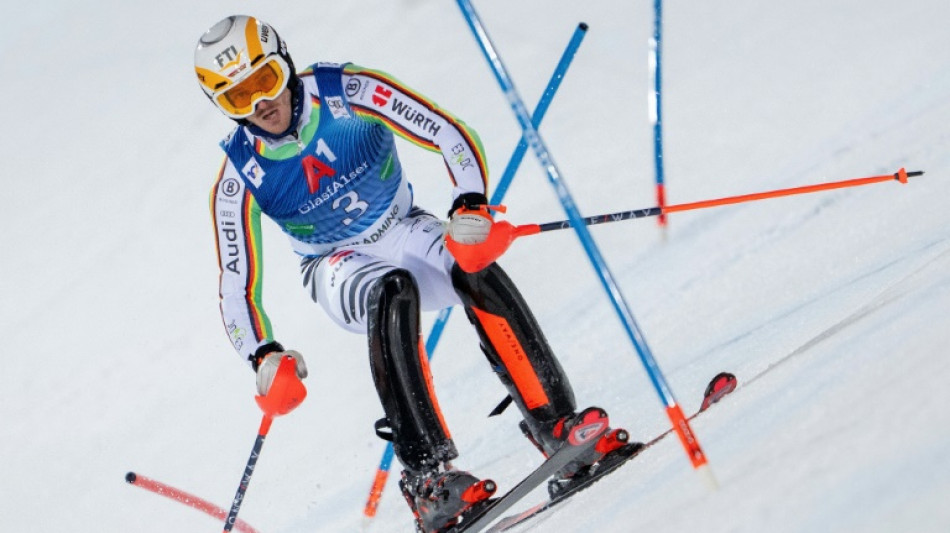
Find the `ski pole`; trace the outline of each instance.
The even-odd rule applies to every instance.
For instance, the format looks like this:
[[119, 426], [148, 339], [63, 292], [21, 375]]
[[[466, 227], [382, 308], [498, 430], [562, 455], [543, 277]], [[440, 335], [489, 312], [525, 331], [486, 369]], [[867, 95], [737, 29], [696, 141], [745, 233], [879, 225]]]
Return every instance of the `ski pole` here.
[[[580, 23], [576, 29], [532, 115], [532, 124], [539, 126], [571, 63], [589, 27], [584, 23]], [[374, 518], [386, 483], [394, 456], [393, 443], [387, 443], [375, 475], [363, 513], [364, 521]], [[528, 144], [523, 135], [509, 160], [509, 162], [490, 199], [492, 205], [501, 203], [528, 148]], [[449, 307], [440, 311], [429, 333], [425, 347], [428, 358], [432, 358], [453, 308]]]
[[[604, 223], [656, 216], [660, 216], [665, 213], [679, 212], [754, 201], [760, 200], [864, 185], [895, 180], [903, 184], [907, 184], [908, 178], [924, 175], [923, 171], [907, 171], [903, 167], [893, 174], [867, 177], [775, 190], [688, 203], [653, 207], [586, 217], [582, 221], [588, 226]], [[520, 230], [526, 234], [530, 234], [566, 228], [570, 227], [570, 220], [564, 220], [541, 224], [537, 224], [538, 230], [528, 233], [528, 229]]]
[[281, 361], [271, 386], [266, 396], [257, 395], [255, 399], [264, 414], [260, 426], [254, 445], [224, 524], [224, 533], [230, 532], [236, 524], [237, 516], [243, 502], [249, 482], [253, 473], [265, 439], [269, 431], [274, 418], [288, 413], [294, 409], [305, 399], [307, 392], [303, 384], [296, 374], [296, 362], [292, 356], [286, 354]]
[[665, 404], [667, 414], [694, 468], [704, 471], [711, 484], [715, 483], [700, 445], [657, 364], [636, 321], [603, 257], [584, 223], [558, 168], [536, 128], [532, 125], [522, 101], [483, 25], [469, 0], [456, 0], [478, 42], [513, 110], [526, 138], [535, 153], [570, 220], [575, 231], [593, 266], [661, 400]]
[[[923, 171], [908, 172], [903, 167], [893, 174], [867, 177], [763, 192], [660, 207], [659, 206], [585, 217], [580, 219], [580, 223], [586, 226], [657, 216], [663, 213], [693, 210], [759, 200], [870, 184], [894, 180], [907, 184], [908, 178], [924, 175]], [[454, 252], [462, 268], [471, 271], [476, 271], [484, 267], [506, 251], [515, 239], [549, 231], [561, 230], [573, 227], [571, 219], [539, 224], [514, 225], [504, 220], [493, 223], [484, 250], [461, 249]], [[485, 253], [488, 248], [491, 252]]]
[[[186, 505], [220, 520], [226, 517], [227, 513], [224, 509], [197, 496], [134, 472], [128, 472], [125, 479], [130, 484], [144, 489]], [[241, 519], [235, 519], [234, 528], [242, 533], [258, 533], [260, 532]]]

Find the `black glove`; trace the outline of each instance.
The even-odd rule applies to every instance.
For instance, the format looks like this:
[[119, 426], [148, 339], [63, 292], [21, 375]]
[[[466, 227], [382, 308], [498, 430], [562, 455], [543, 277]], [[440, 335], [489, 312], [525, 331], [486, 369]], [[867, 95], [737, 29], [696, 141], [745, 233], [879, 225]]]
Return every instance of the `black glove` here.
[[448, 216], [450, 217], [460, 208], [464, 207], [473, 210], [478, 210], [479, 207], [488, 205], [488, 199], [484, 194], [475, 192], [469, 192], [461, 195], [455, 199], [450, 210], [449, 209]]
[[253, 355], [249, 357], [253, 370], [256, 372], [264, 358], [270, 353], [284, 351], [284, 347], [279, 342], [273, 341], [260, 346]]

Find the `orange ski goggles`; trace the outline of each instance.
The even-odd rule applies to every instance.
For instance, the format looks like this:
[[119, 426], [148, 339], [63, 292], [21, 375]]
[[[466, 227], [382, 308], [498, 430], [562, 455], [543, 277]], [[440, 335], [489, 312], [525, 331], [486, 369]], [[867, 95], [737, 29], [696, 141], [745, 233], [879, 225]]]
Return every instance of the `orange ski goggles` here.
[[249, 75], [239, 82], [214, 95], [213, 99], [217, 106], [221, 108], [224, 113], [233, 118], [244, 118], [253, 114], [257, 103], [262, 100], [273, 100], [286, 88], [288, 80], [287, 73], [290, 69], [283, 58], [275, 55], [259, 65]]

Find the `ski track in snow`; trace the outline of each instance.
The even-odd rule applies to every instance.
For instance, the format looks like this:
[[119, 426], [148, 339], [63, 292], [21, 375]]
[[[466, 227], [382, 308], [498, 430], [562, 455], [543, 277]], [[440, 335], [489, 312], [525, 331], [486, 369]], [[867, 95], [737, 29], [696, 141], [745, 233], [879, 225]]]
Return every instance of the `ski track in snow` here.
[[[936, 257], [929, 259], [922, 265], [910, 273], [898, 279], [864, 305], [839, 321], [832, 324], [826, 329], [790, 353], [771, 363], [765, 370], [758, 374], [744, 379], [744, 383], [751, 384], [773, 369], [785, 363], [799, 354], [806, 352], [815, 346], [860, 321], [884, 307], [920, 289], [920, 285], [929, 281], [924, 279], [926, 274], [932, 274], [934, 269], [943, 266], [943, 272], [950, 271], [950, 249], [944, 249]], [[869, 277], [889, 269], [893, 265], [886, 265], [880, 269], [867, 275]], [[926, 247], [929, 249], [939, 244], [945, 244], [945, 239]], [[950, 284], [950, 280], [941, 279], [939, 284], [944, 285]], [[939, 287], [927, 287], [936, 291]], [[809, 302], [810, 305], [819, 302]]]
[[[946, 261], [950, 253], [949, 249], [942, 249], [936, 257], [926, 258], [926, 262], [909, 273], [895, 280], [859, 308], [840, 320], [832, 323], [825, 330], [811, 338], [788, 354], [774, 361], [762, 373], [744, 378], [744, 383], [750, 383], [758, 379], [761, 375], [792, 357], [807, 350], [881, 308], [904, 296], [908, 289], [914, 288], [913, 282], [919, 280], [927, 271], [935, 269], [934, 263], [940, 264], [940, 261]], [[741, 336], [730, 339], [721, 345], [713, 347], [712, 352], [724, 351], [743, 338], [753, 335], [768, 325], [779, 322], [802, 312], [806, 312], [813, 306], [822, 304], [820, 299], [805, 302], [800, 306], [789, 310], [781, 316], [774, 317], [766, 324], [748, 331]], [[915, 256], [908, 258], [896, 258], [893, 263], [882, 266], [862, 275], [824, 296], [834, 299], [836, 292], [849, 290], [852, 286], [876, 277], [907, 262], [917, 262], [922, 258]], [[926, 246], [917, 252], [922, 254], [945, 244], [947, 240], [942, 239]]]

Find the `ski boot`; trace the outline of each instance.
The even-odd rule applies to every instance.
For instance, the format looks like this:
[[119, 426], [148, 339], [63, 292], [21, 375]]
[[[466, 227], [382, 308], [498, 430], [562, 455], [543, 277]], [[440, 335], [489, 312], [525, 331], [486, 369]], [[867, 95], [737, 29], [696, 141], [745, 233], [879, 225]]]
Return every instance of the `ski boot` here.
[[478, 510], [490, 502], [490, 498], [496, 489], [496, 484], [490, 479], [480, 480], [470, 473], [449, 468], [442, 470], [426, 472], [417, 472], [403, 471], [399, 485], [406, 500], [413, 512], [419, 533], [437, 533], [445, 531], [458, 524], [460, 518]]
[[[608, 429], [595, 446], [562, 469], [549, 481], [548, 492], [552, 500], [562, 494], [572, 490], [575, 486], [585, 483], [586, 479], [598, 476], [601, 465], [617, 455], [629, 456], [643, 446], [639, 443], [629, 443], [629, 434], [625, 429]], [[563, 445], [573, 426], [586, 418], [595, 417], [607, 418], [606, 411], [597, 407], [590, 407], [581, 412], [566, 416], [540, 426], [540, 431], [532, 432], [526, 421], [522, 421], [519, 425], [523, 433], [541, 452], [547, 458]]]

